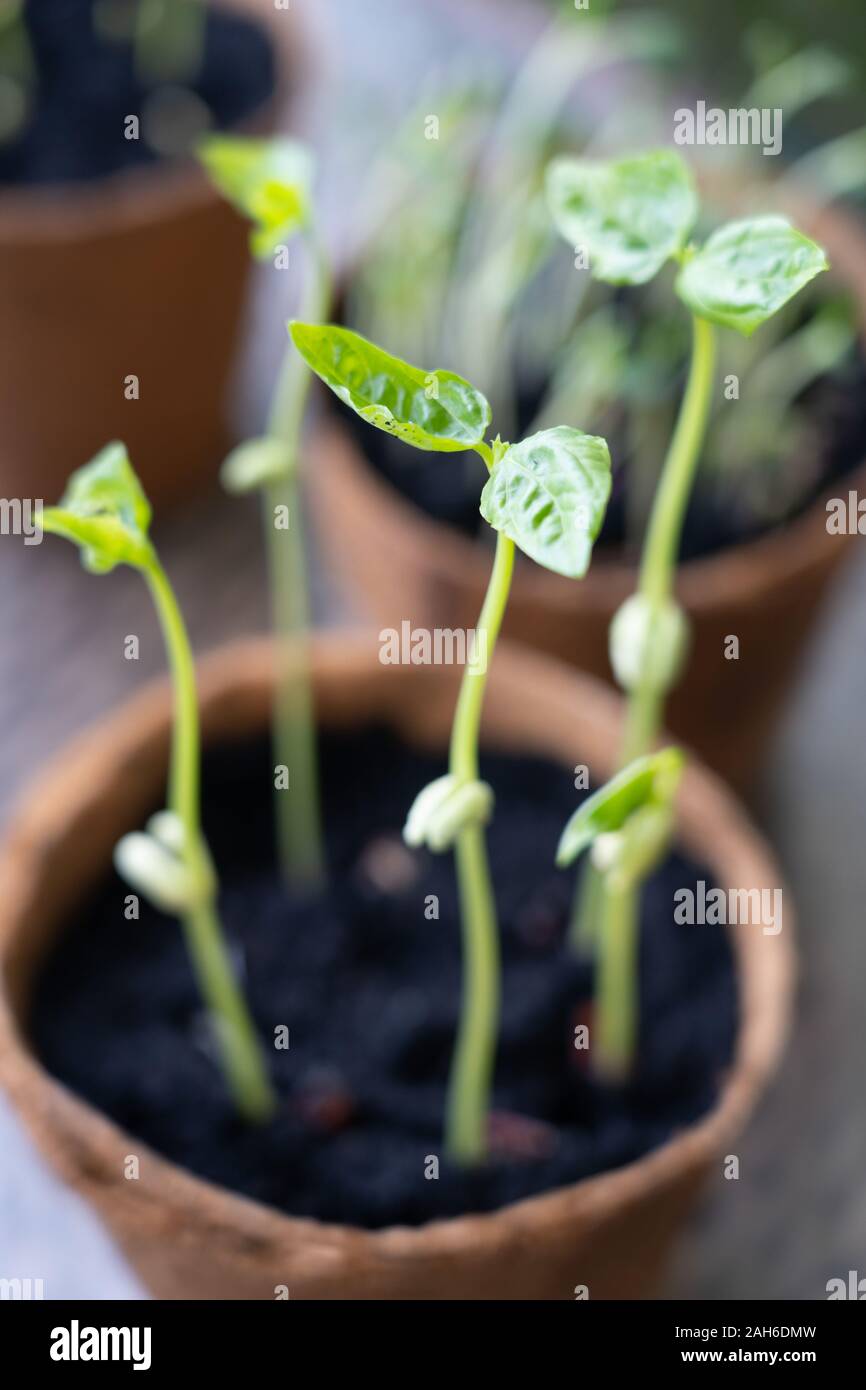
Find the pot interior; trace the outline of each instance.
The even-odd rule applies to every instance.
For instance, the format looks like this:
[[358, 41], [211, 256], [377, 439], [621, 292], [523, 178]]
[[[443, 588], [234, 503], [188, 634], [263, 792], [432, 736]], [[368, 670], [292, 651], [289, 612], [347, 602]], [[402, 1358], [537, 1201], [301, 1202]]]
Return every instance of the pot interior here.
[[[102, 864], [32, 983], [28, 1022], [32, 1045], [47, 1069], [131, 1134], [192, 1172], [294, 1214], [373, 1228], [487, 1210], [625, 1164], [656, 1147], [712, 1107], [734, 1052], [737, 1012], [734, 960], [724, 928], [674, 926], [672, 892], [711, 876], [707, 867], [675, 854], [652, 881], [645, 896], [641, 978], [643, 1023], [635, 1077], [622, 1091], [601, 1087], [590, 1074], [581, 1029], [592, 1026], [590, 966], [575, 961], [565, 943], [573, 879], [552, 867], [558, 831], [581, 797], [563, 760], [488, 750], [482, 770], [498, 794], [489, 840], [503, 948], [502, 1024], [497, 1062], [490, 1163], [474, 1173], [450, 1165], [442, 1149], [442, 1116], [460, 989], [459, 927], [451, 856], [410, 855], [399, 833], [414, 792], [443, 771], [443, 694], [450, 681], [411, 684], [429, 695], [426, 749], [412, 733], [418, 706], [398, 702], [374, 715], [361, 690], [346, 721], [345, 691], [336, 694], [319, 748], [332, 887], [325, 895], [286, 893], [273, 865], [272, 753], [261, 731], [266, 705], [234, 693], [209, 707], [209, 721], [234, 735], [210, 740], [204, 764], [205, 829], [222, 879], [222, 911], [280, 1096], [279, 1112], [270, 1126], [250, 1131], [239, 1122], [228, 1103], [178, 927], [141, 901], [137, 919], [126, 916], [129, 889]], [[161, 805], [151, 759], [151, 799], [138, 818]]]

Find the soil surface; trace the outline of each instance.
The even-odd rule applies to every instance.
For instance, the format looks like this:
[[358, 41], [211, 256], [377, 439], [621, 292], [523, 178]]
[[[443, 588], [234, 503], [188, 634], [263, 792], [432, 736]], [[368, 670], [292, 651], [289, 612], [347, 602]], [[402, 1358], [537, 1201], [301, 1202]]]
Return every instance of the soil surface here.
[[574, 1030], [591, 1019], [591, 968], [574, 960], [563, 943], [573, 879], [552, 867], [559, 830], [579, 799], [568, 770], [544, 761], [495, 756], [483, 760], [482, 773], [496, 789], [498, 805], [488, 839], [501, 919], [503, 996], [489, 1162], [473, 1172], [455, 1168], [442, 1155], [442, 1118], [460, 986], [459, 934], [451, 857], [405, 852], [398, 833], [416, 790], [444, 770], [438, 760], [410, 753], [385, 729], [326, 736], [321, 751], [331, 887], [322, 896], [287, 895], [274, 869], [270, 796], [273, 761], [266, 742], [215, 749], [205, 760], [206, 830], [223, 880], [222, 909], [280, 1097], [278, 1116], [264, 1128], [247, 1128], [237, 1119], [226, 1097], [179, 929], [142, 900], [140, 921], [124, 919], [125, 884], [109, 876], [63, 939], [38, 985], [32, 1022], [36, 1049], [53, 1074], [149, 1145], [203, 1176], [289, 1212], [372, 1228], [488, 1209], [627, 1163], [657, 1146], [710, 1107], [732, 1055], [737, 1009], [732, 957], [723, 928], [673, 924], [673, 894], [709, 874], [674, 854], [650, 882], [644, 898], [640, 971], [641, 1029], [635, 1076], [627, 1089], [605, 1089], [592, 1078]]

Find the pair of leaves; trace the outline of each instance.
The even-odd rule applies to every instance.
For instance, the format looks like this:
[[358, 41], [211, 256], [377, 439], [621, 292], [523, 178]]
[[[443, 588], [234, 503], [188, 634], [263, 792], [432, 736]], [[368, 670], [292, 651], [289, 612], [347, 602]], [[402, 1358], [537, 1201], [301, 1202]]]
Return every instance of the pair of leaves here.
[[199, 159], [216, 187], [236, 209], [256, 224], [250, 240], [253, 254], [261, 260], [270, 257], [276, 248], [306, 226], [310, 220], [313, 159], [305, 146], [287, 138], [257, 139], [240, 137], [212, 136], [202, 141], [198, 150]]
[[557, 851], [556, 863], [559, 868], [567, 867], [586, 849], [601, 837], [614, 835], [624, 831], [639, 817], [638, 826], [650, 825], [652, 816], [660, 824], [668, 819], [684, 765], [684, 755], [679, 748], [667, 748], [658, 752], [636, 759], [578, 807], [564, 828]]
[[547, 171], [548, 202], [555, 225], [570, 245], [588, 250], [596, 278], [615, 284], [643, 284], [652, 278], [672, 256], [684, 263], [676, 283], [676, 292], [695, 315], [749, 336], [829, 264], [822, 249], [779, 215], [736, 220], [718, 229], [698, 251], [686, 247], [697, 217], [699, 203], [688, 167], [674, 151], [660, 150], [639, 157], [606, 163], [564, 158], [554, 161]]
[[89, 463], [72, 474], [59, 506], [43, 509], [41, 521], [42, 530], [62, 536], [81, 547], [83, 566], [93, 573], [107, 573], [121, 563], [143, 570], [151, 568], [155, 560], [154, 551], [148, 537], [151, 515], [151, 507], [122, 443], [116, 442], [107, 446]]
[[[593, 542], [600, 529], [610, 491], [610, 457], [605, 441], [572, 428], [556, 427], [497, 452], [490, 477], [481, 495], [480, 512], [493, 528], [504, 533], [541, 566], [570, 577], [581, 578], [589, 564]], [[438, 370], [426, 373], [394, 357], [352, 331], [334, 325], [290, 324], [292, 340], [312, 370], [356, 413], [371, 424], [422, 450], [447, 453], [474, 448], [486, 456], [490, 453], [484, 441], [491, 417], [489, 402], [470, 383], [452, 373]]]

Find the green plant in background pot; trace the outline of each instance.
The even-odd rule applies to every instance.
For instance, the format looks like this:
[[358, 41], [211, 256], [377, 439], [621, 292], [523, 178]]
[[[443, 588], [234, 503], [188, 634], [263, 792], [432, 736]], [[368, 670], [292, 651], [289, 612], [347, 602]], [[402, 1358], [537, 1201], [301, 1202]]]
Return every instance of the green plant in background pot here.
[[204, 0], [138, 0], [135, 10], [134, 25], [135, 62], [142, 79], [181, 82], [194, 78], [200, 66], [204, 47], [207, 10]]
[[83, 565], [92, 573], [103, 574], [124, 563], [141, 573], [152, 596], [165, 641], [174, 684], [175, 705], [167, 809], [150, 818], [146, 832], [123, 836], [115, 849], [117, 870], [160, 910], [180, 917], [195, 976], [212, 1020], [215, 1041], [230, 1092], [240, 1113], [249, 1121], [264, 1121], [273, 1111], [274, 1097], [259, 1042], [229, 957], [217, 910], [218, 882], [201, 828], [200, 787], [200, 734], [193, 657], [179, 605], [149, 535], [151, 508], [121, 443], [109, 444], [92, 462], [73, 473], [60, 504], [42, 511], [42, 529], [66, 538], [81, 548]]
[[[226, 460], [222, 473], [223, 484], [233, 494], [261, 491], [275, 630], [280, 642], [306, 642], [309, 614], [300, 482], [301, 439], [311, 376], [303, 361], [287, 346], [264, 436], [241, 444]], [[287, 139], [261, 140], [212, 136], [200, 146], [200, 159], [221, 193], [256, 224], [250, 238], [253, 255], [264, 261], [288, 255], [287, 242], [299, 237], [308, 253], [303, 298], [303, 315], [316, 321], [327, 316], [331, 290], [326, 253], [316, 223], [312, 199], [313, 160], [306, 147]], [[278, 771], [284, 769], [289, 784], [276, 790], [276, 809], [279, 852], [286, 880], [294, 884], [320, 882], [324, 871], [313, 705], [309, 678], [300, 667], [291, 678], [285, 677], [275, 699], [273, 747]]]
[[495, 557], [479, 621], [474, 656], [464, 673], [452, 728], [448, 773], [422, 789], [410, 810], [403, 835], [409, 845], [441, 852], [454, 847], [462, 926], [464, 973], [462, 1004], [446, 1104], [445, 1136], [448, 1153], [459, 1162], [477, 1162], [484, 1157], [499, 1013], [499, 946], [495, 903], [483, 828], [493, 813], [493, 790], [480, 779], [478, 745], [486, 676], [508, 600], [516, 546], [536, 562], [557, 573], [579, 580], [586, 573], [610, 492], [610, 456], [604, 439], [559, 426], [509, 446], [497, 436], [488, 442], [492, 411], [483, 394], [450, 371], [423, 371], [396, 358], [348, 329], [295, 322], [290, 325], [291, 339], [308, 365], [363, 420], [422, 451], [445, 454], [472, 450], [482, 458], [489, 475], [480, 498], [480, 513], [497, 534]]
[[0, 143], [16, 135], [27, 122], [32, 104], [35, 67], [33, 52], [23, 14], [23, 0], [0, 0]]
[[[554, 223], [571, 246], [587, 251], [593, 276], [613, 285], [641, 285], [656, 277], [670, 259], [678, 265], [675, 291], [692, 318], [692, 356], [685, 393], [653, 502], [639, 570], [638, 589], [617, 612], [610, 631], [610, 659], [617, 681], [628, 694], [622, 762], [646, 756], [660, 733], [665, 697], [678, 677], [688, 646], [688, 622], [673, 593], [685, 512], [701, 453], [713, 396], [717, 327], [731, 328], [748, 337], [828, 265], [823, 250], [779, 216], [756, 217], [723, 224], [700, 247], [689, 242], [698, 214], [698, 198], [687, 166], [673, 151], [663, 150], [607, 164], [566, 158], [553, 162], [548, 173], [548, 198]], [[605, 840], [584, 885], [574, 927], [576, 945], [597, 944], [603, 987], [596, 1063], [607, 1076], [621, 1080], [629, 1071], [636, 1035], [634, 982], [641, 882], [666, 849], [670, 822], [667, 806], [673, 780], [669, 768], [649, 780], [648, 805], [626, 815], [613, 842]], [[572, 837], [560, 848], [560, 863], [570, 862], [587, 841]]]
[[[446, 357], [484, 390], [504, 431], [519, 419], [521, 432], [532, 433], [561, 421], [578, 423], [616, 442], [615, 501], [602, 543], [633, 553], [639, 547], [676, 409], [680, 373], [690, 351], [688, 325], [649, 281], [627, 304], [597, 278], [571, 275], [555, 255], [544, 197], [544, 167], [559, 149], [583, 147], [585, 156], [633, 144], [637, 121], [668, 131], [670, 103], [664, 99], [665, 64], [687, 44], [687, 31], [667, 13], [609, 13], [608, 6], [577, 13], [570, 5], [555, 5], [514, 76], [468, 112], [450, 88], [426, 94], [385, 156], [374, 194], [389, 210], [376, 226], [347, 294], [346, 322], [377, 341], [387, 341], [414, 361], [434, 352]], [[721, 399], [713, 404], [695, 516], [689, 518], [689, 558], [739, 545], [797, 516], [815, 497], [833, 461], [817, 417], [855, 368], [856, 315], [847, 298], [822, 288], [773, 318], [757, 354], [746, 340], [724, 345], [726, 370], [750, 381], [749, 398], [732, 426]], [[784, 107], [786, 121], [805, 106], [839, 90], [851, 70], [832, 54], [812, 46], [761, 64], [766, 79], [738, 102], [741, 107]], [[639, 103], [620, 103], [590, 125], [579, 106], [580, 85], [614, 56], [651, 76], [660, 90]], [[708, 192], [729, 201], [731, 186], [760, 184], [774, 203], [773, 177], [781, 164], [749, 146], [712, 151]], [[830, 193], [833, 177], [848, 191], [862, 175], [862, 130], [838, 149], [806, 155], [803, 186]], [[404, 491], [439, 520], [469, 524], [476, 477], [468, 470], [465, 510], [456, 488], [431, 495], [408, 475]], [[392, 171], [407, 166], [411, 155], [422, 174], [401, 184]], [[430, 111], [443, 113], [436, 140], [424, 140]], [[401, 196], [381, 199], [388, 178]]]
[[[576, 90], [604, 67], [623, 63], [662, 64], [677, 52], [677, 34], [661, 12], [611, 14], [613, 3], [578, 12], [567, 0], [556, 0], [513, 76], [464, 74], [424, 92], [371, 173], [367, 204], [377, 212], [361, 219], [366, 231], [360, 263], [347, 292], [347, 322], [378, 342], [386, 340], [418, 361], [429, 351], [452, 359], [483, 388], [504, 428], [510, 429], [517, 415], [518, 373], [534, 379], [568, 343], [581, 304], [581, 289], [574, 279], [559, 274], [544, 199], [544, 167], [555, 151], [585, 136], [588, 144], [598, 121], [569, 107]], [[429, 136], [430, 113], [436, 113], [435, 139]]]

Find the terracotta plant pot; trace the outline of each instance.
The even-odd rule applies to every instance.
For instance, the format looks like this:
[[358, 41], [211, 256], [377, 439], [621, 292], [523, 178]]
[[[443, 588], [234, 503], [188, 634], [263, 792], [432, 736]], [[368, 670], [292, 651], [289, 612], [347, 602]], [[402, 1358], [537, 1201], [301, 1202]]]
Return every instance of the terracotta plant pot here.
[[[0, 196], [0, 488], [5, 496], [55, 501], [72, 468], [84, 463], [111, 437], [126, 440], [151, 500], [159, 507], [193, 494], [204, 478], [213, 477], [229, 445], [228, 392], [250, 272], [248, 229], [191, 162], [172, 166], [160, 163], [83, 185], [6, 190]], [[288, 94], [293, 102], [301, 91], [305, 66], [303, 38], [296, 14], [246, 0], [219, 0], [259, 21], [271, 33], [277, 60], [278, 90], [250, 122], [250, 129], [267, 131]], [[125, 378], [132, 373], [139, 378], [139, 399], [125, 399]]]
[[[783, 933], [765, 937], [754, 926], [733, 928], [741, 1014], [734, 1059], [714, 1109], [651, 1154], [622, 1168], [489, 1214], [372, 1232], [291, 1218], [193, 1177], [149, 1151], [46, 1074], [26, 1044], [27, 1012], [34, 976], [83, 897], [108, 869], [113, 843], [159, 802], [167, 768], [170, 692], [161, 684], [150, 687], [68, 749], [28, 793], [0, 855], [0, 1082], [38, 1143], [62, 1176], [92, 1202], [153, 1294], [165, 1298], [273, 1298], [277, 1285], [287, 1285], [291, 1298], [368, 1299], [573, 1298], [575, 1285], [587, 1284], [592, 1298], [643, 1296], [654, 1289], [667, 1252], [702, 1181], [720, 1166], [777, 1064], [789, 1025], [794, 973], [790, 912]], [[618, 745], [621, 704], [602, 687], [544, 658], [506, 648], [496, 655], [485, 712], [486, 746], [547, 756], [571, 768], [578, 753], [601, 775], [612, 770]], [[331, 730], [384, 722], [409, 744], [445, 749], [460, 672], [456, 667], [384, 667], [374, 638], [336, 634], [315, 641], [313, 663], [319, 721]], [[681, 845], [723, 884], [776, 888], [779, 872], [760, 838], [721, 783], [694, 766], [684, 779], [680, 813]], [[200, 684], [204, 733], [208, 741], [242, 740], [261, 733], [268, 720], [274, 677], [273, 647], [263, 641], [232, 646], [201, 663]], [[140, 1181], [124, 1180], [124, 1156], [140, 1155]]]
[[[760, 538], [680, 567], [676, 590], [692, 621], [693, 641], [688, 666], [669, 703], [668, 722], [671, 731], [735, 786], [748, 790], [756, 776], [798, 660], [829, 585], [853, 538], [827, 534], [825, 499], [855, 490], [866, 496], [866, 462], [797, 518]], [[365, 615], [385, 627], [398, 627], [402, 618], [429, 629], [475, 628], [489, 575], [492, 550], [429, 518], [380, 477], [332, 414], [326, 414], [312, 445], [307, 474], [318, 525], [331, 562]], [[615, 611], [636, 586], [636, 569], [597, 550], [589, 574], [579, 585], [527, 563], [517, 566], [505, 622], [505, 635], [559, 657], [611, 683], [607, 631]], [[866, 247], [858, 227], [835, 208], [817, 212], [801, 206], [794, 211], [798, 221], [827, 247], [835, 275], [854, 295], [866, 333]], [[736, 662], [725, 658], [725, 638], [737, 635], [741, 654]]]

